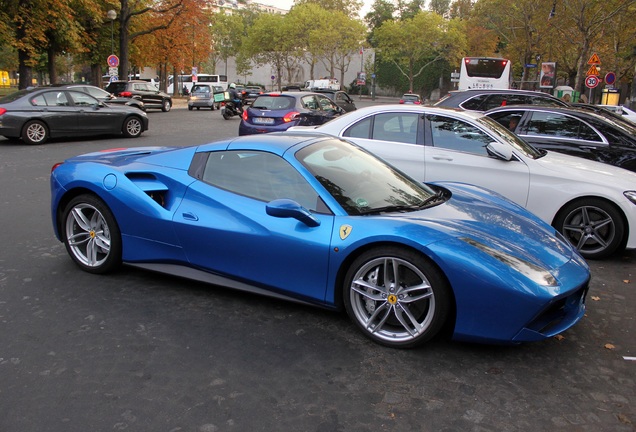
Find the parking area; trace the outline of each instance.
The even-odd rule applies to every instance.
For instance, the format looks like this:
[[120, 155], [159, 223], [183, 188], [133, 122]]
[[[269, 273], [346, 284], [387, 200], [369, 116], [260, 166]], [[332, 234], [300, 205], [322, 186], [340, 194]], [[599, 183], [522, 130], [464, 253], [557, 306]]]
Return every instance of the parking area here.
[[602, 261], [591, 261], [592, 274], [587, 313], [581, 322], [557, 338], [513, 347], [466, 344], [439, 339], [418, 350], [386, 349], [365, 339], [345, 315], [142, 271], [129, 267], [109, 276], [98, 276], [79, 271], [53, 236], [49, 211], [49, 175], [52, 164], [76, 154], [117, 147], [159, 145], [185, 146], [237, 135], [238, 119], [224, 120], [218, 111], [188, 111], [185, 103], [168, 112], [150, 112], [150, 130], [138, 139], [106, 138], [66, 141], [54, 140], [43, 146], [25, 146], [0, 138], [1, 231], [0, 268], [0, 431], [320, 431], [636, 431], [636, 295], [635, 288], [636, 250]]

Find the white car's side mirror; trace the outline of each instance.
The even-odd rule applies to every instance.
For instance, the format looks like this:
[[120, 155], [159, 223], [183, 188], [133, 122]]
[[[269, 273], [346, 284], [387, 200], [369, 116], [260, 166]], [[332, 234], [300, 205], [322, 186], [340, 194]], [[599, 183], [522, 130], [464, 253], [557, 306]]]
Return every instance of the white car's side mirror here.
[[513, 156], [512, 148], [508, 145], [501, 143], [497, 141], [494, 141], [489, 143], [486, 147], [489, 153], [494, 156], [507, 161], [511, 160]]

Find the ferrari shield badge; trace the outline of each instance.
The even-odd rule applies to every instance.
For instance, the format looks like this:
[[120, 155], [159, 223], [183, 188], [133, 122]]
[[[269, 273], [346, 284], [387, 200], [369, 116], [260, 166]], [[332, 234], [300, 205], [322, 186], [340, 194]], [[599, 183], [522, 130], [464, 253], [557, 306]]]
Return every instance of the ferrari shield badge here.
[[350, 234], [352, 230], [352, 226], [348, 225], [342, 225], [340, 228], [339, 233], [341, 240], [345, 240]]

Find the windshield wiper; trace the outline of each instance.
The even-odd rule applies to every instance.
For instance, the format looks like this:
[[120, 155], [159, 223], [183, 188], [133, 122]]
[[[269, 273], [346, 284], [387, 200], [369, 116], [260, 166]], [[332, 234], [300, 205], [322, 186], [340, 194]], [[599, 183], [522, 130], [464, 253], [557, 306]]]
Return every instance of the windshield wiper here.
[[442, 190], [440, 190], [434, 194], [430, 196], [417, 205], [413, 204], [405, 205], [393, 205], [382, 207], [370, 209], [366, 211], [362, 211], [361, 214], [365, 215], [374, 214], [378, 214], [396, 212], [406, 212], [418, 210], [427, 207], [431, 204], [435, 203], [441, 199], [442, 199], [444, 194]]

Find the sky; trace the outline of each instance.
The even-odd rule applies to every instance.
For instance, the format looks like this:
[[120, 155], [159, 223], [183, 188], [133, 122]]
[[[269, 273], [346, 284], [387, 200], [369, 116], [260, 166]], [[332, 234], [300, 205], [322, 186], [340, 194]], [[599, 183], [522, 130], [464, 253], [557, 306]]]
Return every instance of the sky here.
[[[284, 9], [290, 9], [294, 3], [294, 0], [254, 0], [263, 4], [267, 4], [273, 6]], [[364, 17], [370, 10], [374, 0], [363, 0], [363, 5], [360, 14], [361, 17]]]

